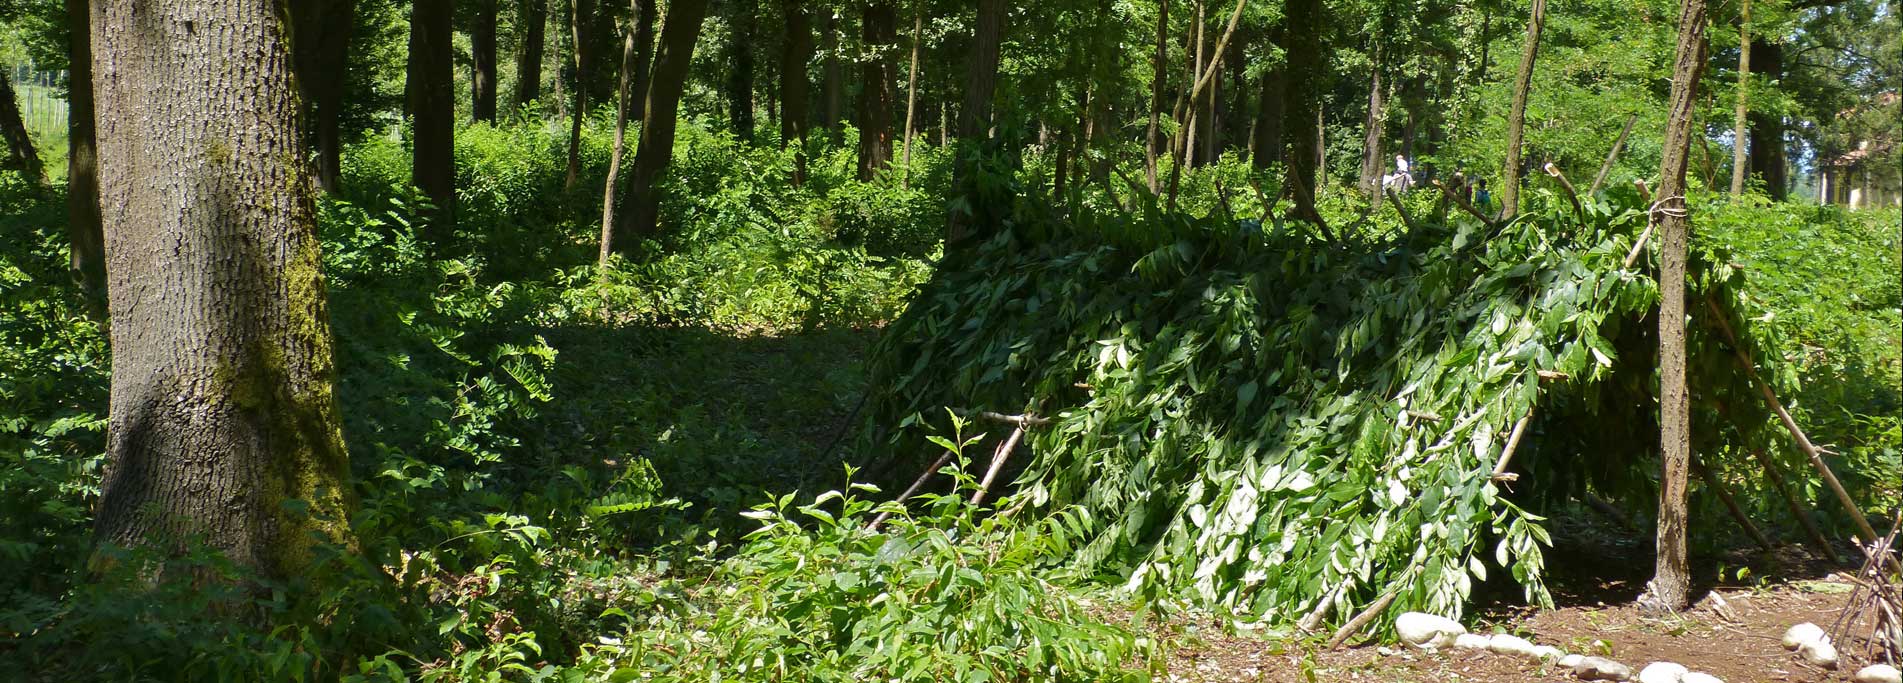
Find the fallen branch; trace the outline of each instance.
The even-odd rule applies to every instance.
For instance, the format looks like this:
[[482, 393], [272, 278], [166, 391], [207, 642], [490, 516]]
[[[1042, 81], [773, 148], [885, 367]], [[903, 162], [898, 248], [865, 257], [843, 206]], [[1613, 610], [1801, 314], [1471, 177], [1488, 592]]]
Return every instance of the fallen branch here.
[[1785, 502], [1789, 511], [1804, 529], [1811, 542], [1826, 556], [1833, 565], [1842, 564], [1842, 560], [1811, 517], [1803, 510], [1802, 506], [1782, 475], [1776, 463], [1761, 449], [1753, 449], [1753, 454], [1763, 467], [1764, 474], [1777, 490]]
[[1396, 212], [1400, 217], [1410, 233], [1415, 232], [1418, 226], [1411, 216], [1408, 213], [1401, 201], [1392, 188], [1384, 188], [1384, 193], [1390, 201]]
[[1747, 516], [1720, 479], [1695, 455], [1690, 463], [1692, 468], [1719, 499], [1729, 513], [1734, 519], [1759, 546], [1768, 552], [1775, 549], [1771, 542]]
[[1447, 199], [1481, 221], [1483, 225], [1494, 228], [1495, 224], [1492, 219], [1474, 207], [1462, 197], [1456, 194], [1449, 188], [1437, 180], [1432, 180], [1431, 184], [1442, 192]]
[[1392, 604], [1400, 593], [1397, 589], [1388, 593], [1354, 617], [1350, 621], [1335, 632], [1324, 649], [1335, 650], [1365, 627]]
[[[1024, 433], [1024, 426], [1020, 424], [994, 454], [991, 462], [978, 487], [969, 500], [970, 505], [976, 506], [982, 503], [990, 487]], [[1021, 418], [1025, 416], [1016, 416]]]
[[1557, 166], [1549, 162], [1544, 165], [1545, 172], [1559, 182], [1567, 197], [1572, 205], [1577, 217], [1584, 220], [1584, 212], [1583, 207], [1573, 186]]
[[[893, 502], [901, 505], [914, 494], [952, 458], [953, 451], [947, 450], [932, 463], [909, 487], [896, 498]], [[876, 530], [893, 514], [888, 510], [877, 515], [870, 523], [870, 529]]]

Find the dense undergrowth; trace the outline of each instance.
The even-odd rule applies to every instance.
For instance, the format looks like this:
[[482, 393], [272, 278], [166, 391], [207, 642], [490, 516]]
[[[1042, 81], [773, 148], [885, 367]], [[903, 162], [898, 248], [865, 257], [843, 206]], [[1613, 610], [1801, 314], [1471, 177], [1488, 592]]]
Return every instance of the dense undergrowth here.
[[[345, 154], [345, 194], [319, 204], [343, 412], [360, 505], [352, 522], [363, 552], [333, 555], [291, 584], [144, 585], [138, 569], [156, 561], [238, 574], [207, 554], [94, 564], [89, 529], [106, 435], [107, 337], [66, 282], [62, 202], [1, 176], [0, 311], [0, 665], [47, 680], [708, 680], [1108, 680], [1145, 678], [1164, 645], [1145, 635], [1138, 599], [1192, 597], [1278, 615], [1319, 594], [1300, 571], [1362, 577], [1340, 600], [1358, 603], [1402, 565], [1384, 562], [1423, 519], [1395, 517], [1362, 561], [1335, 561], [1320, 548], [1369, 529], [1318, 530], [1270, 576], [1231, 540], [1259, 533], [1230, 525], [1204, 537], [1163, 530], [1189, 490], [1139, 485], [1210, 471], [1202, 495], [1238, 500], [1232, 468], [1254, 440], [1279, 439], [1278, 453], [1377, 452], [1382, 438], [1345, 417], [1405, 369], [1386, 355], [1430, 361], [1461, 350], [1426, 331], [1404, 337], [1416, 308], [1487, 303], [1462, 292], [1527, 294], [1541, 277], [1586, 278], [1634, 226], [1632, 213], [1610, 208], [1578, 235], [1560, 215], [1543, 215], [1490, 241], [1460, 219], [1404, 237], [1391, 216], [1332, 192], [1323, 210], [1348, 237], [1327, 246], [1286, 226], [1236, 227], [1262, 207], [1245, 164], [1230, 162], [1185, 174], [1181, 215], [1106, 216], [1139, 200], [1107, 179], [1074, 191], [1082, 213], [1066, 216], [1044, 199], [1035, 154], [1004, 187], [1034, 199], [985, 208], [1015, 225], [929, 284], [948, 207], [950, 154], [922, 147], [909, 187], [855, 181], [852, 140], [814, 151], [805, 187], [792, 187], [790, 152], [747, 145], [702, 125], [683, 125], [663, 221], [672, 232], [603, 270], [592, 266], [607, 134], [585, 128], [582, 177], [564, 187], [565, 130], [539, 123], [458, 130], [458, 230], [448, 238], [425, 234], [402, 143], [371, 138]], [[1795, 206], [1709, 207], [1709, 262], [1739, 264], [1758, 331], [1805, 421], [1843, 454], [1836, 463], [1872, 506], [1894, 505], [1899, 492], [1871, 474], [1896, 465], [1897, 345], [1896, 237], [1879, 219]], [[1004, 430], [947, 416], [944, 407], [1034, 410], [1060, 420], [1029, 438], [1025, 496], [972, 505], [973, 474]], [[1456, 499], [1473, 502], [1449, 533], [1479, 536], [1501, 523], [1514, 562], [1535, 577], [1536, 518], [1496, 506], [1543, 504], [1464, 485]], [[950, 449], [949, 476], [900, 508], [846, 464], [932, 456]], [[1612, 372], [1586, 350], [1551, 349], [1555, 367], [1644, 380], [1636, 338], [1601, 327]], [[1485, 421], [1493, 443], [1532, 385], [1520, 371], [1461, 387], [1497, 398]], [[1285, 422], [1259, 420], [1298, 384], [1345, 388], [1348, 400], [1300, 404]], [[1616, 276], [1623, 312], [1649, 303], [1643, 273]], [[1258, 315], [1274, 289], [1317, 292], [1306, 306]], [[1146, 519], [1120, 522], [1135, 534], [1107, 534], [1117, 500]], [[863, 420], [854, 420], [871, 357], [879, 376]], [[1640, 455], [1616, 461], [1631, 478], [1602, 480], [1644, 487]], [[1536, 481], [1550, 449], [1532, 445], [1521, 457]], [[1164, 559], [1218, 559], [1204, 575]], [[1118, 452], [1148, 460], [1149, 471], [1115, 467]], [[1431, 215], [1432, 198], [1408, 197], [1413, 215]], [[865, 424], [868, 450], [839, 437]], [[1348, 481], [1367, 484], [1378, 469], [1355, 465]], [[1563, 428], [1558, 418], [1536, 422], [1536, 438]], [[1533, 265], [1519, 274], [1497, 272], [1515, 257]], [[1032, 514], [994, 514], [1028, 500]]]

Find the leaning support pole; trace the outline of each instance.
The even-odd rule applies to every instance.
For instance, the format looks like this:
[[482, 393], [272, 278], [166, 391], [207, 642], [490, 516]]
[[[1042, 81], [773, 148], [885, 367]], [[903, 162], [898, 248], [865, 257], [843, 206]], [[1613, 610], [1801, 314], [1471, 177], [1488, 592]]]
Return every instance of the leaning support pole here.
[[994, 455], [989, 466], [978, 487], [969, 500], [969, 505], [976, 506], [983, 502], [992, 484], [1024, 433], [1024, 427], [1022, 423], [1016, 427]]
[[1739, 341], [1726, 316], [1713, 299], [1707, 297], [1706, 305], [1720, 329], [1732, 347], [1736, 358], [1749, 379], [1758, 386], [1763, 397], [1792, 436], [1799, 449], [1806, 454], [1813, 466], [1855, 523], [1861, 540], [1866, 543], [1876, 543], [1880, 537], [1822, 458], [1823, 451], [1812, 442], [1797, 424], [1767, 383], [1760, 378], [1750, 357]]
[[1626, 141], [1638, 118], [1638, 114], [1634, 113], [1629, 115], [1627, 120], [1597, 174], [1589, 189], [1588, 194], [1597, 194], [1603, 187]]
[[1786, 503], [1788, 510], [1804, 529], [1811, 542], [1827, 557], [1832, 564], [1843, 564], [1841, 560], [1825, 536], [1806, 512], [1782, 475], [1776, 463], [1762, 449], [1753, 449], [1753, 454], [1762, 466], [1766, 477], [1778, 491], [1781, 497]]
[[1720, 500], [1730, 515], [1761, 548], [1767, 551], [1774, 551], [1774, 546], [1761, 530], [1747, 516], [1721, 480], [1698, 458], [1694, 456], [1691, 464], [1694, 471]]
[[1574, 210], [1576, 216], [1582, 220], [1584, 219], [1584, 211], [1575, 188], [1555, 164], [1548, 162], [1543, 167], [1545, 172], [1559, 182]]

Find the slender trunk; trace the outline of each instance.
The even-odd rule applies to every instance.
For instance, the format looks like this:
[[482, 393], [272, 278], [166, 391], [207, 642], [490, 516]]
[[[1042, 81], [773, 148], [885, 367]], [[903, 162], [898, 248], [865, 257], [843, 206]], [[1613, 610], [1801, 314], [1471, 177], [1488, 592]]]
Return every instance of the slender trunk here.
[[782, 145], [796, 145], [792, 183], [797, 188], [805, 182], [806, 160], [805, 144], [808, 127], [808, 100], [810, 85], [806, 68], [812, 57], [813, 47], [810, 22], [805, 0], [783, 0], [787, 34], [784, 43], [780, 70], [782, 106], [784, 110], [780, 120]]
[[515, 103], [522, 106], [539, 98], [541, 90], [542, 62], [544, 58], [544, 49], [547, 18], [547, 0], [521, 0], [519, 7], [520, 48], [516, 56], [516, 71], [517, 85], [515, 93]]
[[582, 121], [586, 114], [588, 79], [591, 71], [592, 53], [586, 47], [585, 29], [588, 25], [591, 8], [587, 5], [588, 0], [570, 0], [569, 27], [569, 36], [575, 69], [570, 117], [570, 129], [564, 191], [572, 191], [577, 183], [580, 171], [580, 152]]
[[287, 27], [278, 3], [266, 0], [100, 0], [92, 5], [91, 38], [100, 69], [96, 72], [99, 182], [109, 261], [112, 364], [107, 457], [94, 529], [101, 544], [119, 546], [159, 544], [174, 552], [191, 540], [204, 541], [234, 563], [275, 579], [290, 578], [319, 561], [318, 543], [349, 544], [349, 473], [333, 389], [335, 373], [311, 190], [299, 127], [300, 106]]
[[476, 0], [475, 16], [470, 36], [473, 67], [472, 76], [472, 121], [494, 123], [496, 117], [497, 99], [497, 41], [496, 34], [497, 12], [497, 0]]
[[862, 12], [862, 46], [871, 54], [862, 62], [860, 91], [857, 100], [857, 125], [859, 130], [858, 179], [868, 182], [879, 176], [889, 164], [892, 146], [891, 112], [894, 99], [891, 61], [889, 47], [895, 39], [895, 10], [892, 0], [874, 0]]
[[1733, 145], [1733, 162], [1731, 192], [1735, 197], [1744, 194], [1748, 163], [1746, 145], [1748, 137], [1748, 103], [1747, 96], [1750, 79], [1750, 59], [1751, 47], [1749, 27], [1750, 17], [1750, 0], [1742, 0], [1739, 28], [1740, 48]]
[[[615, 229], [616, 184], [624, 151], [625, 136], [630, 108], [629, 101], [636, 56], [636, 43], [634, 27], [630, 26], [624, 39], [617, 93], [617, 113], [608, 169], [604, 186], [598, 266], [606, 267], [613, 248]], [[638, 20], [640, 0], [631, 0], [631, 16]]]
[[[964, 103], [959, 114], [960, 148], [982, 145], [988, 139], [992, 102], [998, 75], [1006, 6], [1004, 0], [978, 0], [974, 31], [974, 43], [969, 59]], [[964, 242], [978, 236], [980, 228], [990, 228], [989, 216], [980, 213], [991, 207], [980, 207], [975, 199], [971, 202], [972, 214], [968, 216], [958, 211], [951, 212], [947, 228], [947, 243]], [[973, 170], [966, 158], [971, 152], [966, 148], [955, 153], [954, 172], [954, 185], [960, 193], [966, 190]]]
[[949, 146], [950, 115], [948, 101], [941, 101], [939, 121], [940, 125], [940, 143], [941, 147]]
[[67, 176], [68, 225], [71, 273], [82, 294], [96, 315], [104, 315], [107, 296], [103, 231], [99, 193], [94, 114], [94, 102], [89, 0], [65, 0], [69, 33], [69, 152]]
[[[1279, 63], [1272, 66], [1263, 73], [1259, 93], [1259, 99], [1252, 137], [1251, 164], [1254, 169], [1263, 170], [1283, 161], [1282, 126], [1285, 65]], [[1272, 35], [1272, 42], [1280, 44], [1283, 40], [1279, 26]]]
[[1685, 178], [1698, 80], [1704, 61], [1702, 49], [1706, 15], [1705, 0], [1682, 0], [1674, 71], [1663, 150], [1659, 199], [1661, 265], [1659, 283], [1661, 295], [1659, 318], [1660, 359], [1661, 473], [1655, 572], [1645, 602], [1654, 608], [1676, 612], [1688, 605], [1689, 585], [1686, 551], [1687, 510], [1685, 501], [1690, 457], [1690, 414], [1686, 375], [1686, 254], [1690, 228]]
[[354, 23], [354, 0], [310, 0], [294, 4], [293, 11], [297, 13], [293, 22], [293, 58], [317, 157], [316, 177], [318, 185], [327, 192], [336, 192], [340, 186], [341, 136], [339, 120], [344, 105], [348, 50]]
[[634, 21], [633, 36], [635, 43], [634, 62], [632, 68], [629, 107], [629, 119], [638, 121], [645, 120], [646, 110], [645, 94], [647, 90], [653, 53], [659, 0], [634, 0]]
[[1507, 136], [1507, 152], [1500, 185], [1502, 217], [1510, 217], [1518, 214], [1518, 189], [1520, 177], [1523, 135], [1526, 101], [1529, 92], [1538, 50], [1539, 38], [1545, 14], [1545, 0], [1532, 0], [1531, 12], [1522, 55], [1517, 75], [1508, 117]]
[[1616, 138], [1595, 178], [1588, 192], [1589, 195], [1598, 193], [1604, 186], [1626, 141], [1638, 118], [1638, 112], [1629, 115], [1620, 133]]
[[1294, 122], [1293, 133], [1286, 156], [1286, 186], [1294, 204], [1292, 216], [1318, 224], [1322, 220], [1314, 207], [1318, 162], [1322, 153], [1321, 120], [1322, 114], [1320, 97], [1325, 86], [1325, 63], [1321, 38], [1325, 20], [1321, 0], [1284, 0], [1288, 60], [1283, 93], [1284, 120]]
[[660, 37], [660, 45], [650, 75], [645, 119], [642, 126], [628, 190], [633, 235], [652, 236], [659, 234], [660, 180], [671, 163], [679, 100], [684, 89], [695, 44], [707, 10], [708, 0], [672, 0]]
[[903, 142], [901, 187], [909, 187], [909, 179], [912, 167], [912, 148], [916, 112], [919, 57], [922, 34], [922, 22], [923, 10], [922, 6], [915, 9], [915, 23], [911, 41], [910, 62], [907, 86], [907, 102]]
[[1160, 189], [1157, 172], [1160, 149], [1160, 118], [1163, 105], [1167, 63], [1167, 36], [1169, 0], [1159, 0], [1157, 26], [1153, 66], [1152, 93], [1146, 140], [1146, 180], [1152, 194], [1158, 193]]
[[824, 56], [822, 79], [822, 98], [824, 102], [824, 126], [833, 145], [842, 143], [842, 129], [840, 125], [842, 120], [844, 91], [844, 71], [839, 55], [837, 15], [829, 8], [822, 24], [822, 41]]
[[1377, 38], [1373, 53], [1367, 115], [1364, 125], [1364, 143], [1360, 169], [1358, 187], [1378, 207], [1380, 197], [1380, 183], [1385, 164], [1383, 145], [1383, 130], [1385, 123], [1385, 94], [1383, 81], [1382, 46]]
[[729, 107], [729, 121], [733, 130], [742, 142], [751, 142], [754, 130], [754, 114], [753, 83], [754, 71], [752, 42], [755, 19], [754, 1], [750, 0], [732, 3], [734, 14], [731, 20], [730, 63], [727, 84], [727, 96]]
[[[1749, 112], [1749, 149], [1750, 171], [1765, 187], [1766, 194], [1774, 201], [1784, 201], [1787, 197], [1787, 165], [1783, 118], [1778, 113], [1760, 110]], [[1764, 75], [1759, 80], [1769, 83], [1781, 81], [1783, 73], [1783, 46], [1762, 35], [1752, 41], [1750, 61], [1753, 73]]]
[[4, 137], [9, 153], [9, 165], [21, 171], [29, 181], [43, 188], [47, 183], [42, 162], [34, 147], [18, 105], [18, 99], [11, 83], [11, 69], [0, 69], [0, 137]]
[[431, 227], [438, 237], [445, 236], [453, 226], [455, 193], [453, 148], [454, 112], [451, 29], [453, 0], [415, 0], [412, 14], [407, 82], [408, 100], [413, 122], [413, 182], [433, 202], [435, 211]]

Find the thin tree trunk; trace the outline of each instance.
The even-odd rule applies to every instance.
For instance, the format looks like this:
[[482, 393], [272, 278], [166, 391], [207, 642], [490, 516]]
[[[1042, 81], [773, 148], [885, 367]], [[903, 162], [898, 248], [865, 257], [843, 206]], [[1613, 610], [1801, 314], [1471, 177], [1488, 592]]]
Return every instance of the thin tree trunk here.
[[858, 179], [869, 182], [879, 176], [889, 165], [892, 147], [891, 112], [894, 99], [890, 52], [888, 48], [895, 39], [895, 10], [892, 0], [874, 0], [862, 13], [862, 47], [873, 54], [862, 62], [860, 90], [857, 100], [857, 123], [859, 131]]
[[67, 176], [67, 193], [70, 270], [84, 297], [95, 314], [103, 318], [107, 296], [103, 231], [99, 193], [94, 114], [94, 91], [90, 26], [89, 0], [65, 0], [69, 34], [69, 152]]
[[473, 67], [472, 76], [472, 121], [494, 123], [496, 118], [497, 98], [497, 39], [496, 34], [497, 12], [497, 0], [476, 0], [475, 16], [470, 36]]
[[949, 146], [950, 115], [949, 105], [948, 101], [940, 101], [940, 143], [941, 147]]
[[1314, 206], [1318, 163], [1322, 152], [1321, 95], [1325, 85], [1326, 65], [1321, 38], [1325, 18], [1320, 0], [1284, 0], [1288, 60], [1283, 93], [1284, 120], [1295, 122], [1286, 158], [1286, 186], [1293, 201], [1292, 217], [1319, 224], [1323, 221]]
[[454, 108], [451, 30], [452, 0], [415, 0], [412, 14], [407, 85], [408, 99], [413, 121], [413, 182], [436, 206], [431, 228], [440, 238], [454, 226]]
[[1685, 501], [1690, 457], [1690, 413], [1686, 374], [1686, 256], [1690, 225], [1685, 198], [1687, 164], [1698, 81], [1702, 65], [1706, 12], [1705, 0], [1682, 0], [1674, 71], [1663, 150], [1659, 198], [1661, 264], [1659, 325], [1660, 351], [1661, 476], [1655, 575], [1643, 603], [1657, 610], [1676, 611], [1688, 605], [1689, 585], [1686, 551], [1687, 510]]
[[660, 180], [671, 164], [679, 100], [684, 89], [694, 48], [707, 10], [708, 0], [672, 0], [660, 37], [660, 46], [650, 73], [646, 112], [631, 173], [628, 204], [631, 210], [631, 227], [634, 235], [646, 237], [659, 234]]
[[[606, 267], [613, 248], [615, 232], [615, 206], [617, 198], [616, 185], [624, 151], [625, 137], [630, 108], [630, 93], [636, 57], [635, 26], [630, 26], [624, 39], [622, 59], [617, 92], [617, 114], [611, 154], [604, 187], [598, 267]], [[642, 0], [631, 0], [631, 21], [638, 23], [639, 5]]]
[[1377, 37], [1373, 53], [1367, 115], [1364, 125], [1364, 144], [1358, 186], [1375, 206], [1379, 205], [1381, 176], [1385, 166], [1382, 134], [1385, 120], [1385, 94], [1383, 80], [1382, 45]]
[[1518, 194], [1520, 177], [1525, 110], [1538, 51], [1539, 39], [1545, 13], [1546, 0], [1533, 0], [1522, 56], [1517, 74], [1507, 125], [1507, 152], [1500, 185], [1502, 217], [1510, 217], [1518, 214]]
[[516, 80], [515, 102], [518, 106], [527, 104], [539, 98], [541, 91], [542, 63], [544, 55], [547, 14], [547, 0], [521, 0], [518, 8], [519, 14], [520, 48], [516, 56]]
[[[1251, 166], [1257, 170], [1263, 170], [1283, 161], [1282, 125], [1285, 65], [1276, 63], [1262, 74], [1257, 113], [1252, 135]], [[1281, 30], [1278, 26], [1272, 35], [1272, 42], [1279, 44], [1283, 41]]]
[[109, 258], [112, 364], [107, 457], [95, 527], [99, 543], [120, 546], [160, 543], [177, 552], [188, 539], [203, 540], [233, 562], [271, 578], [290, 578], [318, 560], [318, 542], [349, 544], [349, 474], [333, 389], [335, 372], [310, 185], [299, 127], [300, 105], [285, 21], [277, 3], [265, 0], [100, 0], [91, 7], [99, 133], [98, 166]]
[[326, 192], [336, 192], [340, 187], [342, 142], [339, 121], [344, 103], [348, 50], [354, 23], [354, 0], [310, 0], [292, 5], [297, 14], [292, 24], [295, 35], [293, 40], [294, 64], [317, 154], [316, 180]]
[[[969, 57], [965, 100], [959, 114], [960, 147], [982, 144], [989, 136], [992, 102], [998, 76], [1006, 7], [1004, 0], [978, 0], [974, 31], [974, 44]], [[967, 241], [976, 236], [979, 223], [987, 219], [977, 215], [967, 216], [953, 210], [948, 221], [947, 243], [957, 243]], [[965, 158], [968, 154], [962, 150], [955, 155], [954, 170], [954, 186], [963, 189], [972, 170]], [[972, 201], [974, 213], [982, 210]]]
[[727, 96], [729, 107], [729, 123], [742, 142], [751, 142], [754, 131], [754, 115], [753, 83], [754, 71], [752, 42], [755, 19], [754, 1], [749, 0], [732, 3], [734, 14], [729, 27], [732, 33], [730, 44], [731, 56], [727, 84]]
[[1740, 48], [1733, 146], [1733, 162], [1731, 192], [1735, 197], [1744, 194], [1748, 163], [1746, 144], [1748, 137], [1748, 91], [1750, 80], [1750, 0], [1742, 0], [1739, 28]]
[[838, 146], [842, 141], [842, 129], [840, 125], [843, 117], [844, 73], [839, 54], [837, 15], [829, 8], [822, 24], [822, 43], [824, 54], [822, 74], [822, 97], [824, 104], [824, 127], [828, 132], [831, 143]]
[[570, 0], [569, 35], [575, 70], [570, 117], [570, 129], [564, 190], [572, 191], [578, 181], [580, 170], [580, 151], [582, 122], [586, 114], [588, 82], [592, 64], [592, 53], [586, 47], [585, 35], [592, 9], [587, 4], [588, 0]]
[[632, 70], [629, 106], [629, 120], [644, 121], [646, 114], [646, 95], [654, 49], [655, 31], [659, 0], [634, 0], [634, 28], [635, 52]]
[[1158, 158], [1160, 151], [1160, 120], [1164, 99], [1164, 88], [1167, 64], [1167, 37], [1169, 0], [1159, 0], [1157, 28], [1153, 64], [1152, 95], [1146, 141], [1146, 178], [1150, 192], [1154, 194], [1160, 191], [1158, 176]]
[[795, 164], [792, 180], [794, 188], [804, 184], [806, 173], [806, 153], [804, 148], [808, 129], [808, 101], [810, 86], [807, 70], [813, 50], [810, 20], [804, 0], [783, 0], [787, 34], [784, 43], [780, 69], [782, 106], [784, 110], [780, 119], [782, 145], [796, 144]]
[[1638, 118], [1638, 113], [1634, 112], [1628, 116], [1627, 120], [1608, 153], [1589, 190], [1588, 195], [1596, 194], [1604, 185], [1626, 141]]
[[9, 153], [9, 165], [21, 171], [29, 181], [42, 188], [48, 185], [41, 160], [35, 149], [18, 105], [18, 99], [11, 82], [11, 69], [0, 69], [0, 137], [4, 137]]
[[915, 23], [911, 41], [910, 60], [907, 89], [908, 92], [903, 142], [901, 187], [908, 187], [912, 166], [912, 149], [917, 99], [917, 91], [919, 56], [922, 36], [922, 23], [923, 9], [922, 5], [915, 9]]

